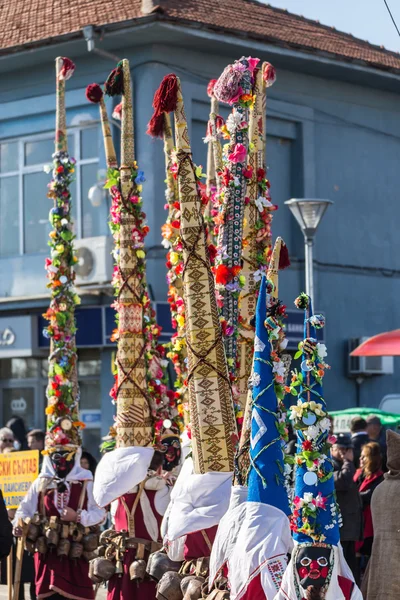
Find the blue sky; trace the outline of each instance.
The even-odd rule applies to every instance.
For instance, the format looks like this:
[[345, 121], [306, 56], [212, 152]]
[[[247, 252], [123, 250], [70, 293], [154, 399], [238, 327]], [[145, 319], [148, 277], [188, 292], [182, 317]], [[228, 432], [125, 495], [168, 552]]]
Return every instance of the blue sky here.
[[[267, 4], [281, 8], [285, 8], [290, 12], [298, 14], [308, 18], [318, 20], [323, 24], [333, 26], [340, 30], [375, 44], [400, 53], [400, 38], [392, 22], [385, 6], [384, 0], [268, 0]], [[400, 30], [400, 0], [387, 0], [392, 13]]]

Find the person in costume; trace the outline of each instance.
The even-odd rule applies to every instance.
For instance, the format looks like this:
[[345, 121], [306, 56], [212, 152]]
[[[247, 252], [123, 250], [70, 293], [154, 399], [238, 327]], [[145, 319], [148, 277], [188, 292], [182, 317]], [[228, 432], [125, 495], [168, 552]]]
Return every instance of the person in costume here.
[[311, 300], [306, 294], [302, 294], [294, 301], [297, 307], [304, 310], [304, 341], [300, 343], [296, 358], [302, 357], [301, 371], [295, 370], [287, 390], [298, 399], [297, 404], [290, 407], [290, 417], [297, 434], [297, 452], [295, 456], [295, 489], [292, 509], [291, 524], [295, 545], [279, 591], [274, 599], [279, 600], [362, 600], [361, 593], [345, 560], [340, 542], [339, 530], [341, 518], [336, 499], [334, 486], [333, 467], [330, 454], [330, 447], [335, 440], [329, 437], [330, 421], [327, 416], [327, 409], [323, 394], [322, 382], [327, 365], [324, 360], [327, 354], [325, 345], [317, 341], [316, 329], [323, 327], [326, 319], [321, 315], [314, 315], [312, 311]]
[[75, 324], [74, 309], [79, 300], [73, 288], [74, 276], [73, 265], [76, 259], [74, 255], [70, 195], [69, 187], [72, 181], [75, 161], [68, 155], [66, 130], [65, 95], [65, 81], [73, 74], [74, 64], [68, 58], [57, 58], [56, 63], [57, 99], [55, 153], [53, 157], [53, 179], [49, 186], [48, 197], [54, 200], [54, 206], [50, 212], [50, 219], [53, 229], [50, 234], [51, 258], [45, 259], [51, 293], [51, 303], [44, 317], [50, 322], [43, 332], [50, 340], [49, 379], [47, 390], [47, 430], [45, 440], [45, 456], [39, 476], [34, 482], [17, 510], [14, 521], [14, 531], [17, 536], [24, 536], [26, 549], [34, 553], [36, 592], [38, 598], [53, 597], [64, 597], [79, 600], [94, 600], [93, 587], [88, 575], [88, 562], [98, 542], [97, 527], [105, 519], [105, 511], [97, 506], [93, 497], [93, 478], [91, 472], [80, 467], [81, 449], [81, 436], [80, 431], [83, 426], [79, 419], [79, 391], [77, 381], [77, 359], [75, 341]]
[[237, 437], [234, 411], [229, 378], [215, 296], [215, 290], [201, 208], [201, 200], [196, 173], [191, 157], [191, 151], [180, 83], [175, 74], [165, 76], [155, 96], [154, 113], [148, 129], [156, 136], [161, 136], [164, 124], [164, 113], [174, 111], [176, 146], [173, 167], [178, 180], [180, 210], [180, 230], [183, 252], [183, 295], [185, 303], [186, 327], [186, 341], [188, 356], [188, 390], [190, 410], [190, 425], [192, 448], [192, 457], [186, 459], [171, 495], [171, 501], [163, 522], [164, 541], [171, 559], [178, 561], [184, 559], [189, 572], [199, 559], [209, 557], [218, 522], [226, 511], [228, 506], [232, 478], [234, 449]]
[[[98, 84], [89, 85], [85, 94], [90, 101], [99, 104], [108, 170], [106, 187], [110, 190], [112, 198], [110, 227], [114, 238], [114, 252], [115, 266], [113, 281], [116, 299], [113, 305], [117, 312], [117, 327], [112, 338], [118, 343], [115, 367], [115, 384], [110, 394], [116, 405], [116, 418], [112, 432], [115, 438], [115, 450], [109, 446], [97, 468], [93, 495], [100, 506], [111, 506], [114, 528], [102, 536], [101, 556], [91, 563], [91, 577], [98, 583], [108, 580], [108, 598], [117, 600], [152, 600], [155, 595], [155, 584], [146, 573], [146, 565], [149, 555], [161, 547], [160, 524], [168, 503], [173, 472], [178, 466], [180, 458], [179, 434], [181, 425], [174, 392], [167, 389], [165, 351], [158, 341], [161, 330], [157, 324], [150, 300], [146, 279], [145, 238], [149, 230], [146, 224], [141, 195], [145, 175], [139, 169], [134, 156], [133, 110], [129, 62], [123, 59], [106, 80], [105, 89], [108, 96], [122, 95], [121, 110], [121, 166], [118, 166], [102, 90]], [[168, 477], [163, 476], [163, 462], [169, 468]]]
[[400, 573], [399, 569], [400, 553], [400, 547], [398, 505], [400, 493], [400, 435], [389, 429], [386, 433], [387, 463], [388, 472], [384, 476], [384, 481], [377, 487], [372, 496], [371, 509], [374, 532], [374, 538], [371, 556], [364, 577], [361, 589], [365, 600], [397, 600], [400, 596]]
[[[282, 403], [287, 369], [283, 352], [286, 346], [284, 330], [285, 306], [278, 300], [278, 271], [281, 253], [286, 254], [287, 250], [282, 238], [277, 238], [267, 275], [262, 278], [257, 304], [253, 371], [249, 382], [252, 390], [250, 454], [250, 467], [246, 482], [249, 488], [246, 501], [231, 510], [230, 520], [227, 513], [220, 524], [211, 557], [209, 585], [211, 589], [221, 574], [226, 574], [231, 599], [272, 599], [279, 589], [280, 583], [287, 564], [287, 555], [293, 547], [288, 516], [290, 512], [286, 478], [290, 472], [290, 466], [285, 464], [283, 447], [287, 438], [286, 411]], [[285, 256], [284, 266], [289, 262]]]

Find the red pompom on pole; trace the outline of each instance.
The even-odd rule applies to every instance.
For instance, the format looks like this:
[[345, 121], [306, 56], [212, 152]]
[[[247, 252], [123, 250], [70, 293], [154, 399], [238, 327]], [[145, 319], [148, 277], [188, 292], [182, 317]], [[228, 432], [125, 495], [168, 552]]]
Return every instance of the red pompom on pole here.
[[73, 74], [75, 69], [75, 65], [72, 60], [66, 57], [62, 57], [62, 62], [63, 60], [62, 66], [59, 72], [59, 80], [68, 80]]
[[122, 103], [119, 103], [114, 109], [112, 115], [113, 119], [120, 121], [122, 120]]
[[207, 89], [207, 93], [210, 98], [214, 95], [214, 87], [217, 81], [217, 79], [211, 79], [208, 84]]
[[88, 100], [93, 103], [98, 104], [100, 103], [103, 97], [103, 92], [99, 84], [94, 83], [87, 86], [85, 95]]
[[153, 137], [162, 137], [164, 125], [164, 113], [168, 113], [174, 111], [176, 108], [177, 102], [178, 84], [176, 75], [170, 74], [164, 77], [159, 87], [156, 91], [154, 96], [153, 103], [154, 112], [147, 129], [147, 134]]
[[287, 244], [282, 243], [280, 251], [279, 260], [279, 265], [277, 269], [282, 270], [290, 266], [290, 261], [288, 249], [286, 245]]
[[272, 64], [268, 63], [266, 63], [263, 72], [263, 79], [267, 88], [271, 86], [275, 83], [276, 79], [276, 71]]

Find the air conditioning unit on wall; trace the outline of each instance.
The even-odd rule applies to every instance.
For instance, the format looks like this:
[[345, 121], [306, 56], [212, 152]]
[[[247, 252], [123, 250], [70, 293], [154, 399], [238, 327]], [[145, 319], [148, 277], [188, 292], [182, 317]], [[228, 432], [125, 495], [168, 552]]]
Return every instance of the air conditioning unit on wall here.
[[111, 254], [113, 242], [112, 236], [97, 236], [99, 237], [86, 238], [74, 241], [75, 250], [78, 260], [74, 268], [76, 273], [76, 277], [75, 282], [77, 286], [86, 286], [90, 285], [110, 283], [113, 270], [113, 258]]
[[348, 374], [351, 376], [388, 375], [393, 374], [394, 370], [394, 362], [393, 357], [382, 357], [378, 356], [374, 357], [373, 356], [367, 357], [356, 357], [350, 356], [350, 353], [358, 347], [362, 343], [369, 339], [368, 337], [363, 337], [359, 338], [352, 338], [348, 340]]

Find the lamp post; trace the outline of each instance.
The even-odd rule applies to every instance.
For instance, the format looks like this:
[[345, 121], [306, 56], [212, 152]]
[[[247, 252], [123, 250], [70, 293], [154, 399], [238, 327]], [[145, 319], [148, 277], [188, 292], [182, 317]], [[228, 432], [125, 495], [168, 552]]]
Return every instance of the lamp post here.
[[314, 238], [319, 224], [323, 216], [329, 205], [334, 203], [330, 200], [316, 199], [293, 198], [285, 202], [289, 208], [299, 225], [304, 235], [305, 249], [305, 273], [306, 293], [315, 303], [313, 273], [313, 252]]

